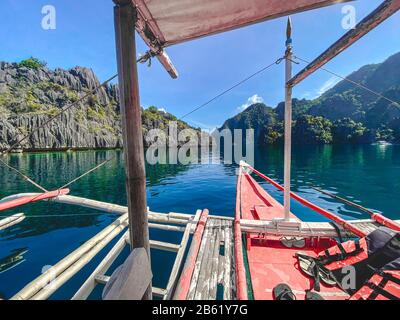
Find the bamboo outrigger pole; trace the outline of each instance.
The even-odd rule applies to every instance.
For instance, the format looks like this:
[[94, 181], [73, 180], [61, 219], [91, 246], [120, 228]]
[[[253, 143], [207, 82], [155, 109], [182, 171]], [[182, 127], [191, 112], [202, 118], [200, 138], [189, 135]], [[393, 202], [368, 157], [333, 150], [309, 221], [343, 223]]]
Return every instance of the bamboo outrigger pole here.
[[[150, 253], [148, 223], [146, 199], [146, 183], [143, 142], [140, 105], [136, 57], [135, 32], [135, 25], [137, 17], [136, 12], [131, 0], [114, 0], [116, 5], [114, 9], [116, 48], [118, 67], [120, 99], [121, 117], [125, 160], [126, 182], [127, 201], [128, 205], [129, 227], [131, 243], [131, 249], [145, 247], [150, 260]], [[152, 299], [151, 283], [142, 299]]]
[[285, 124], [284, 161], [284, 216], [285, 220], [289, 220], [290, 214], [290, 188], [291, 166], [291, 139], [292, 105], [292, 86], [287, 83], [292, 77], [292, 58], [293, 54], [292, 49], [292, 38], [291, 40], [292, 31], [291, 20], [289, 16], [287, 23], [286, 36], [285, 69], [285, 118], [284, 116]]

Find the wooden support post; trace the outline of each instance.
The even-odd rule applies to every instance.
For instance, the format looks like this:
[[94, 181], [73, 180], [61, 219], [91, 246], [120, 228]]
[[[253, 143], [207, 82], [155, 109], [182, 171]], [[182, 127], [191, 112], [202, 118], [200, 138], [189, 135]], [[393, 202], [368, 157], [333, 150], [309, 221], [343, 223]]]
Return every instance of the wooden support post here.
[[[132, 1], [128, 0], [114, 0], [116, 5], [114, 9], [116, 48], [118, 66], [121, 119], [124, 147], [124, 151], [126, 178], [126, 186], [129, 218], [129, 222], [131, 245], [131, 249], [143, 247], [146, 249], [150, 260], [149, 236], [146, 199], [146, 185], [143, 141], [141, 119], [141, 111], [139, 99], [139, 94], [136, 55], [135, 36], [136, 9], [132, 6]], [[152, 299], [151, 284], [145, 294], [143, 299]]]
[[291, 143], [292, 109], [292, 87], [288, 83], [292, 76], [292, 41], [291, 36], [292, 30], [290, 17], [287, 23], [287, 38], [286, 42], [285, 63], [285, 130], [284, 155], [284, 216], [285, 220], [288, 220], [290, 215], [290, 189], [291, 167]]

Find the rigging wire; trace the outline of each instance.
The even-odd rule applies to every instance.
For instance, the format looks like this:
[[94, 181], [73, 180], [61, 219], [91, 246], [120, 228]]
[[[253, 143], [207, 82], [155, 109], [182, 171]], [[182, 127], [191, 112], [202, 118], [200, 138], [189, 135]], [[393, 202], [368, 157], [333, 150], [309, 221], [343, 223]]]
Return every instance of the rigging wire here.
[[[400, 107], [400, 103], [393, 100], [376, 91], [375, 91], [360, 83], [352, 80], [346, 77], [340, 75], [335, 72], [325, 68], [326, 67], [321, 67], [316, 70], [320, 69], [330, 74], [355, 85], [375, 95], [392, 103], [395, 104]], [[301, 58], [297, 56], [294, 56], [294, 58], [299, 60], [305, 63], [310, 64], [311, 62]]]
[[49, 191], [47, 190], [43, 187], [34, 181], [26, 175], [19, 170], [17, 168], [13, 167], [0, 158], [0, 163], [1, 163], [5, 166], [14, 171], [18, 174], [22, 176], [24, 180], [28, 181], [30, 183], [36, 187], [37, 188], [45, 192]]
[[[265, 71], [275, 65], [280, 64], [284, 57], [282, 57], [264, 67], [235, 84], [229, 88], [223, 91], [207, 101], [181, 117], [177, 120], [181, 120], [185, 117], [193, 113], [206, 106], [220, 97], [226, 94], [235, 88], [246, 82], [257, 75]], [[85, 176], [90, 173], [98, 169], [107, 163], [115, 158], [115, 154], [109, 158], [105, 160], [95, 167], [86, 172], [78, 177], [65, 184], [63, 187], [59, 188], [60, 189], [64, 188], [77, 181]]]
[[[84, 100], [90, 96], [94, 93], [99, 89], [107, 84], [118, 76], [118, 74], [115, 74], [96, 87], [94, 88], [85, 95], [80, 98], [76, 101], [66, 107], [62, 108], [58, 113], [48, 119], [43, 123], [28, 134], [24, 136], [18, 141], [12, 145], [6, 150], [0, 153], [0, 157], [9, 153], [11, 151], [16, 147], [20, 145], [20, 143], [24, 141], [28, 138], [35, 132], [42, 128], [51, 122], [59, 116], [71, 108]], [[46, 192], [47, 190], [35, 182], [30, 178], [24, 174], [19, 170], [9, 165], [4, 161], [0, 158], [0, 162], [10, 169], [16, 172], [20, 175], [27, 181], [34, 185], [36, 187]], [[148, 60], [150, 60], [152, 56], [150, 50], [147, 53], [139, 57], [136, 62], [144, 63]], [[109, 161], [105, 161], [101, 165], [97, 166], [97, 168], [104, 164]]]
[[115, 158], [115, 155], [114, 155], [109, 158], [105, 160], [98, 165], [85, 172], [79, 176], [75, 178], [58, 189], [63, 189], [67, 187], [73, 183], [77, 181], [85, 176], [98, 169], [102, 166], [109, 162]]
[[[36, 132], [70, 109], [90, 96], [100, 88], [106, 85], [118, 76], [117, 74], [111, 77], [102, 83], [74, 102], [61, 109], [58, 113], [47, 119], [46, 121], [24, 136], [19, 140], [12, 145], [6, 150], [0, 153], [0, 157], [9, 153], [15, 148], [20, 145], [20, 143], [24, 141], [29, 138], [32, 134]], [[0, 163], [1, 163], [18, 174], [23, 177], [23, 179], [27, 181], [44, 192], [49, 191], [34, 181], [26, 175], [16, 168], [13, 167], [0, 158]]]
[[6, 151], [2, 152], [2, 154], [6, 154], [8, 153], [16, 147], [20, 145], [20, 143], [24, 141], [28, 138], [34, 133], [48, 124], [58, 117], [90, 96], [94, 93], [99, 89], [107, 84], [118, 76], [118, 74], [116, 74], [111, 77], [102, 83], [100, 84], [80, 98], [74, 102], [61, 109], [58, 113], [49, 118], [43, 123], [39, 126], [37, 127], [29, 133], [24, 136], [7, 149]]
[[[78, 104], [90, 96], [96, 91], [107, 84], [118, 76], [118, 74], [116, 74], [111, 77], [93, 89], [85, 95], [73, 103], [62, 109], [56, 114], [48, 119], [43, 123], [28, 134], [24, 136], [5, 151], [0, 154], [0, 155], [4, 155], [8, 153], [18, 146], [35, 132], [42, 128], [51, 122], [62, 114]], [[251, 79], [257, 75], [267, 70], [273, 66], [280, 64], [284, 57], [282, 57], [264, 67], [252, 74], [243, 79], [229, 88], [223, 91], [199, 106], [195, 108], [178, 119], [181, 120], [191, 114], [206, 106], [217, 99], [231, 91], [237, 87]], [[111, 156], [111, 157], [105, 160], [98, 165], [87, 171], [81, 175], [70, 181], [58, 189], [58, 190], [66, 187], [77, 181], [92, 172], [98, 169], [109, 162], [115, 158], [115, 156]], [[35, 182], [17, 169], [9, 165], [0, 158], [0, 162], [9, 168], [13, 170], [23, 177], [27, 181], [34, 185], [36, 187], [46, 192], [47, 190]], [[148, 60], [148, 58], [144, 59], [145, 58], [141, 57], [136, 61], [142, 63]]]
[[189, 112], [180, 117], [179, 120], [181, 120], [191, 114], [206, 106], [220, 97], [224, 95], [235, 88], [246, 82], [257, 75], [265, 71], [273, 66], [282, 63], [280, 62], [284, 59], [283, 57], [278, 59], [274, 62], [266, 66], [252, 74], [235, 84], [229, 88], [223, 91], [209, 100], [195, 108]]

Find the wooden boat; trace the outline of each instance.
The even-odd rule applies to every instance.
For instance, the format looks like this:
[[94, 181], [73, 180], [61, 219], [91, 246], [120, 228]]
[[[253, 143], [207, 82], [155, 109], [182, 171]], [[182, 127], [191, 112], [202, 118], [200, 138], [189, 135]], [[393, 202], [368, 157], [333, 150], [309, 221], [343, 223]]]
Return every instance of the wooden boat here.
[[[271, 179], [262, 174], [247, 164], [242, 162], [240, 167], [237, 186], [237, 190], [235, 224], [238, 230], [235, 234], [236, 252], [245, 252], [246, 257], [237, 257], [236, 261], [238, 292], [245, 298], [251, 297], [258, 300], [274, 300], [273, 290], [277, 285], [284, 283], [290, 287], [298, 300], [304, 300], [307, 291], [313, 290], [314, 280], [300, 269], [297, 258], [295, 254], [300, 251], [310, 256], [315, 257], [321, 252], [336, 245], [338, 237], [322, 230], [318, 224], [303, 222], [292, 213], [289, 213], [289, 219], [284, 218], [284, 207], [261, 187], [250, 174], [254, 172], [282, 190], [281, 186]], [[292, 197], [296, 198], [318, 212], [333, 218], [345, 228], [350, 228], [353, 233], [348, 234], [353, 238], [366, 236], [370, 230], [364, 230], [332, 214], [292, 193]], [[337, 286], [328, 286], [321, 282], [320, 296], [326, 300], [339, 300], [351, 298]], [[247, 224], [269, 227], [242, 232], [241, 228]], [[393, 221], [387, 221], [393, 223], [389, 226], [396, 231], [400, 231], [400, 225]], [[301, 232], [305, 225], [313, 225], [308, 232]], [[389, 225], [384, 222], [378, 225]], [[244, 250], [240, 247], [244, 244]]]
[[[244, 240], [248, 263], [247, 266], [251, 282], [251, 290], [250, 294], [257, 300], [273, 300], [272, 289], [281, 283], [286, 283], [291, 287], [298, 300], [305, 300], [305, 290], [312, 288], [312, 280], [299, 270], [295, 253], [300, 250], [314, 256], [319, 252], [335, 245], [337, 241], [333, 238], [321, 238], [319, 239], [309, 238], [305, 240], [305, 246], [300, 248], [295, 247], [289, 248], [282, 244], [282, 240], [285, 236], [268, 235], [261, 233], [242, 233], [238, 241]], [[282, 220], [284, 209], [282, 205], [270, 195], [253, 179], [249, 173], [241, 170], [237, 192], [239, 193], [237, 206], [239, 207], [239, 212], [235, 220], [242, 219], [260, 221], [277, 221]], [[344, 299], [348, 297], [343, 291], [336, 287], [321, 286], [321, 295], [327, 299]], [[295, 223], [300, 221], [296, 216], [291, 213], [289, 218]]]
[[[310, 287], [310, 279], [301, 273], [293, 256], [298, 250], [313, 255], [337, 243], [337, 229], [328, 223], [303, 222], [290, 212], [291, 197], [340, 225], [344, 234], [350, 237], [361, 237], [383, 224], [398, 231], [400, 227], [397, 223], [375, 213], [367, 220], [349, 222], [290, 192], [292, 88], [320, 68], [400, 9], [400, 0], [386, 0], [314, 60], [310, 62], [296, 75], [292, 76], [293, 57], [290, 21], [287, 25], [286, 54], [270, 65], [285, 61], [286, 68], [285, 85], [285, 137], [284, 188], [248, 165], [241, 163], [238, 181], [235, 219], [208, 215], [208, 210], [199, 210], [194, 214], [171, 213], [165, 214], [150, 212], [146, 202], [146, 181], [137, 69], [136, 62], [145, 62], [155, 56], [172, 78], [178, 78], [178, 73], [165, 51], [168, 46], [292, 14], [335, 4], [337, 0], [305, 0], [297, 1], [227, 0], [223, 1], [203, 0], [182, 1], [178, 0], [115, 0], [114, 14], [119, 83], [126, 173], [127, 207], [68, 195], [68, 189], [36, 194], [18, 194], [0, 204], [0, 211], [39, 200], [51, 199], [56, 202], [87, 207], [121, 215], [115, 221], [38, 277], [15, 294], [11, 299], [47, 299], [86, 265], [116, 237], [120, 238], [71, 299], [86, 299], [97, 286], [112, 283], [106, 273], [126, 245], [131, 245], [132, 252], [144, 248], [150, 257], [150, 248], [175, 252], [176, 256], [166, 288], [155, 288], [150, 280], [125, 299], [139, 296], [150, 300], [154, 295], [166, 299], [216, 299], [217, 284], [224, 284], [224, 299], [272, 299], [272, 291], [276, 284], [283, 282], [289, 284], [299, 299], [304, 298], [304, 291]], [[149, 227], [183, 233], [180, 244], [149, 240]], [[252, 171], [284, 192], [284, 206], [277, 202], [249, 175]], [[337, 288], [322, 286], [321, 293], [325, 299], [344, 299], [349, 297]], [[149, 49], [145, 55], [136, 60], [135, 29]], [[283, 237], [299, 237], [305, 239], [303, 248], [291, 247]], [[65, 108], [49, 120], [53, 120], [74, 104]], [[184, 257], [189, 242], [191, 242], [185, 264]], [[225, 249], [223, 255], [218, 252], [223, 245]], [[114, 75], [95, 90], [112, 80]], [[93, 168], [73, 181], [94, 170]]]

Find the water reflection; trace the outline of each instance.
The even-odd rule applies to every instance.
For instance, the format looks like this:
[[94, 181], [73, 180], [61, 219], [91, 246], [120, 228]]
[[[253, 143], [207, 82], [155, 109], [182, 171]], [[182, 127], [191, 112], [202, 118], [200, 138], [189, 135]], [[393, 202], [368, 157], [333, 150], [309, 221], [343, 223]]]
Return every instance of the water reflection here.
[[18, 248], [20, 249], [16, 249], [12, 250], [12, 253], [7, 256], [0, 258], [0, 274], [5, 272], [22, 263], [25, 261], [24, 256], [24, 254], [28, 252], [28, 248]]
[[[359, 145], [334, 145], [330, 146], [294, 146], [292, 157], [292, 187], [295, 192], [323, 207], [340, 214], [348, 219], [365, 218], [364, 214], [317, 192], [309, 187], [316, 186], [344, 197], [352, 196], [351, 200], [381, 212], [392, 218], [400, 218], [400, 213], [396, 209], [400, 191], [400, 146], [391, 145], [382, 150], [381, 146]], [[41, 272], [43, 265], [55, 263], [114, 220], [117, 216], [88, 209], [49, 202], [39, 202], [0, 213], [3, 216], [24, 211], [27, 218], [19, 224], [0, 232], [0, 262], [13, 267], [0, 274], [0, 291], [4, 297], [8, 298]], [[196, 209], [207, 208], [214, 214], [233, 216], [235, 208], [236, 164], [203, 164], [186, 165], [146, 164], [147, 186], [147, 201], [152, 210], [163, 212], [179, 212], [194, 213]], [[122, 205], [126, 204], [123, 152], [119, 151], [96, 151], [36, 153], [13, 155], [6, 158], [10, 164], [19, 168], [48, 189], [57, 188], [108, 158], [113, 157], [112, 161], [71, 186], [71, 194]], [[283, 183], [283, 148], [276, 146], [255, 149], [255, 168], [280, 182]], [[6, 168], [0, 165], [0, 198], [22, 192], [35, 192], [35, 189]], [[156, 286], [163, 287], [168, 279], [168, 271], [165, 265], [174, 260], [160, 255], [152, 257]], [[318, 220], [322, 217], [293, 202], [291, 210], [303, 220]], [[82, 274], [59, 292], [57, 298], [68, 298], [79, 285]], [[282, 201], [282, 194], [257, 177], [257, 179], [278, 201]], [[152, 230], [152, 238], [159, 240], [170, 235]], [[99, 260], [94, 260], [83, 272], [88, 275]], [[179, 240], [175, 234], [172, 241]]]

